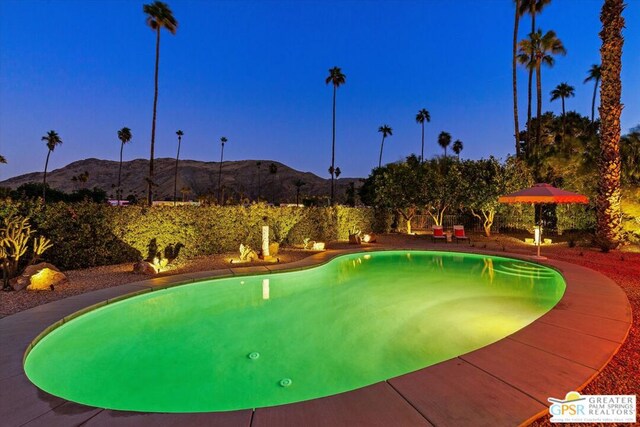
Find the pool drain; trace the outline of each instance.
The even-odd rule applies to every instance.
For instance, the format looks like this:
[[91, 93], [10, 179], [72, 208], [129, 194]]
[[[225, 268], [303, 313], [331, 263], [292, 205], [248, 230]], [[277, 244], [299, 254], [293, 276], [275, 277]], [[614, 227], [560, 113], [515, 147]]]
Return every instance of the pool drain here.
[[281, 387], [288, 387], [292, 385], [292, 380], [288, 378], [283, 378], [279, 383]]
[[250, 354], [249, 352], [248, 358], [254, 360], [258, 359], [260, 357], [260, 353], [256, 352], [251, 352]]

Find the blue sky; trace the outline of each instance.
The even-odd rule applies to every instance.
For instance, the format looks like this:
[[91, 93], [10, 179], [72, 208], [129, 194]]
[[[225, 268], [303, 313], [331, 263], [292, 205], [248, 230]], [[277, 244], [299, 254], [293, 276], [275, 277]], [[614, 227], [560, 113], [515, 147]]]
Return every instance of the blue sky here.
[[[415, 113], [427, 107], [433, 120], [426, 127], [425, 156], [442, 152], [436, 143], [437, 134], [443, 129], [464, 142], [463, 157], [505, 156], [513, 151], [513, 132], [511, 75], [512, 5], [510, 1], [441, 0], [403, 1], [168, 1], [180, 26], [175, 37], [163, 31], [161, 42], [160, 77], [156, 157], [176, 157], [176, 129], [184, 130], [181, 158], [216, 162], [220, 154], [219, 138], [226, 135], [225, 160], [270, 159], [326, 177], [331, 158], [331, 87], [324, 84], [329, 68], [340, 65], [348, 80], [337, 92], [337, 164], [346, 176], [366, 176], [376, 164], [380, 143], [379, 125], [389, 124], [395, 132], [385, 143], [383, 162], [395, 161], [420, 150], [420, 126], [415, 123]], [[0, 5], [0, 152], [10, 163], [0, 166], [0, 179], [43, 169], [47, 149], [40, 137], [53, 128], [65, 141], [51, 156], [49, 171], [86, 157], [118, 160], [117, 130], [124, 126], [132, 128], [133, 142], [125, 147], [124, 160], [149, 157], [153, 93], [154, 33], [146, 26], [141, 2], [125, 0], [87, 1], [1, 0]], [[599, 62], [600, 0], [554, 0], [537, 19], [539, 28], [555, 30], [569, 51], [566, 57], [558, 57], [555, 68], [542, 70], [544, 110], [560, 111], [560, 102], [549, 103], [549, 92], [561, 81], [576, 87], [576, 97], [567, 101], [567, 108], [589, 116], [593, 86], [582, 83], [591, 65]], [[623, 72], [623, 132], [640, 123], [640, 0], [627, 4]], [[519, 70], [521, 124], [526, 116], [526, 72]], [[530, 30], [530, 17], [522, 18], [520, 39]]]

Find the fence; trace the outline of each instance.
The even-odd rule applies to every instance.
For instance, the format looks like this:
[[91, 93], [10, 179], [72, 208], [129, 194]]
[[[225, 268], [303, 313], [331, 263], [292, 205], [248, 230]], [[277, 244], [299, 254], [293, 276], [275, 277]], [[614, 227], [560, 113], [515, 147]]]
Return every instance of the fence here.
[[[530, 228], [534, 225], [534, 221], [532, 215], [521, 215], [509, 218], [496, 215], [490, 230], [494, 233], [503, 230], [525, 230]], [[480, 232], [484, 231], [483, 225], [484, 221], [468, 214], [452, 214], [448, 215], [444, 215], [442, 223], [445, 229], [452, 229], [454, 225], [464, 225], [465, 229], [469, 231]], [[433, 219], [430, 215], [425, 215], [422, 214], [414, 216], [412, 220], [412, 230], [430, 230], [435, 223]]]

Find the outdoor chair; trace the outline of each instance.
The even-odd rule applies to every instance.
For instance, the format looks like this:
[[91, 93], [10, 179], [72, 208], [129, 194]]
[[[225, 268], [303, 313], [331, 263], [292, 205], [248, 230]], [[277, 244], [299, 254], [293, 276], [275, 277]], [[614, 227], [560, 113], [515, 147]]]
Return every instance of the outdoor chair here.
[[464, 226], [462, 225], [454, 225], [453, 228], [453, 237], [456, 241], [457, 244], [461, 240], [465, 240], [470, 242], [470, 238], [465, 234]]
[[445, 234], [442, 226], [437, 226], [435, 225], [431, 227], [433, 232], [432, 237], [432, 241], [435, 242], [438, 240], [442, 240], [446, 242], [447, 238]]

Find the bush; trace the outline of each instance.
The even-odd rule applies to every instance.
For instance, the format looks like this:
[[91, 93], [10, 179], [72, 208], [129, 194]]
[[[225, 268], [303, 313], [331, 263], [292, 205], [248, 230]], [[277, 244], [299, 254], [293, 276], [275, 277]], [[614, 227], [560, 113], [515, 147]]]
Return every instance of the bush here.
[[8, 200], [0, 206], [0, 219], [17, 214], [30, 217], [34, 229], [54, 243], [54, 249], [44, 254], [43, 259], [65, 269], [81, 268], [134, 261], [147, 258], [170, 247], [181, 246], [180, 255], [188, 258], [219, 253], [238, 251], [241, 242], [257, 249], [261, 246], [262, 225], [269, 224], [271, 241], [283, 244], [301, 244], [306, 237], [320, 241], [329, 241], [348, 238], [348, 230], [355, 228], [365, 231], [378, 231], [373, 225], [375, 221], [375, 210], [368, 208], [332, 207], [271, 207], [264, 204], [254, 204], [247, 207], [239, 206], [156, 206], [151, 208], [138, 206], [119, 207], [93, 203], [87, 201], [71, 204], [62, 202], [43, 205], [36, 202], [12, 202]]

